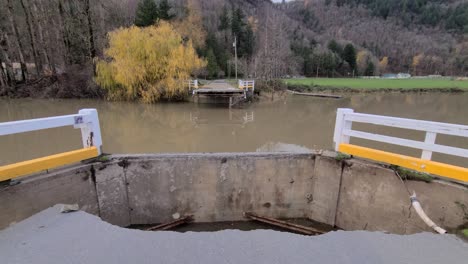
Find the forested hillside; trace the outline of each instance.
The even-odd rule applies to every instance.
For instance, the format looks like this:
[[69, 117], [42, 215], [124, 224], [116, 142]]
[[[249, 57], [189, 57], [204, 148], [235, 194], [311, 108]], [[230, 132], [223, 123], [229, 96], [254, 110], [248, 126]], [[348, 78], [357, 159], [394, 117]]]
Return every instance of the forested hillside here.
[[[303, 0], [274, 3], [266, 0], [151, 0], [155, 5], [143, 12], [137, 8], [144, 0], [4, 0], [0, 2], [0, 60], [2, 64], [1, 78], [2, 94], [14, 93], [26, 85], [35, 87], [39, 92], [60, 97], [99, 96], [101, 92], [95, 81], [96, 61], [109, 60], [104, 51], [109, 44], [108, 33], [121, 27], [146, 26], [140, 18], [155, 15], [151, 23], [167, 20], [185, 40], [191, 40], [198, 54], [205, 62], [206, 68], [192, 73], [198, 77], [217, 78], [234, 77], [234, 41], [237, 47], [240, 76], [269, 79], [290, 76], [338, 76], [377, 75], [390, 72], [406, 72], [416, 75], [438, 74], [445, 75], [468, 75], [468, 5], [467, 1], [447, 0]], [[28, 91], [24, 96], [34, 96]]]

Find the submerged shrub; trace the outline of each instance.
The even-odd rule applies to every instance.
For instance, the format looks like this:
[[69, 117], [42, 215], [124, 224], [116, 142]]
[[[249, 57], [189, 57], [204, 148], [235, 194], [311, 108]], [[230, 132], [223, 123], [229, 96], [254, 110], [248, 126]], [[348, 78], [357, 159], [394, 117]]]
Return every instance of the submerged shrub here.
[[287, 85], [280, 79], [274, 79], [264, 80], [260, 79], [255, 82], [255, 89], [259, 91], [266, 92], [271, 92], [286, 91], [287, 89]]

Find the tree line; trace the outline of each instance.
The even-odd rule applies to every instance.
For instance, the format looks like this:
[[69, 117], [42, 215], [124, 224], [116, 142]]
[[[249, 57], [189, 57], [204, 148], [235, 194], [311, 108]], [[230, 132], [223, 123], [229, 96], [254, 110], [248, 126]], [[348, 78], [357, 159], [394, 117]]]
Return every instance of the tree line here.
[[[463, 35], [466, 25], [468, 5], [457, 0], [444, 5], [435, 0], [388, 0], [345, 0], [295, 1], [276, 4], [266, 0], [100, 0], [6, 0], [0, 2], [0, 27], [1, 95], [8, 95], [32, 85], [37, 93], [59, 94], [64, 97], [79, 97], [102, 96], [102, 83], [95, 82], [98, 62], [109, 62], [113, 59], [106, 54], [110, 41], [110, 33], [122, 28], [138, 27], [142, 30], [162, 22], [167, 23], [179, 35], [184, 47], [188, 47], [189, 42], [205, 66], [192, 72], [193, 77], [212, 78], [234, 77], [235, 62], [234, 45], [237, 49], [238, 77], [272, 79], [298, 75], [305, 76], [332, 77], [382, 74], [389, 72], [409, 72], [413, 74], [427, 74], [464, 75], [468, 70], [468, 39]], [[411, 23], [405, 25], [405, 14], [410, 14]]]
[[[397, 17], [402, 20], [405, 25], [409, 25], [411, 23], [418, 23], [434, 27], [435, 26], [442, 26], [449, 30], [450, 30], [460, 33], [468, 33], [468, 3], [461, 1], [453, 3], [446, 3], [445, 1], [435, 0], [351, 0], [336, 0], [335, 4], [339, 6], [348, 5], [355, 6], [360, 5], [364, 5], [371, 10], [374, 15], [386, 19], [391, 16]], [[333, 2], [329, 0], [328, 4]]]

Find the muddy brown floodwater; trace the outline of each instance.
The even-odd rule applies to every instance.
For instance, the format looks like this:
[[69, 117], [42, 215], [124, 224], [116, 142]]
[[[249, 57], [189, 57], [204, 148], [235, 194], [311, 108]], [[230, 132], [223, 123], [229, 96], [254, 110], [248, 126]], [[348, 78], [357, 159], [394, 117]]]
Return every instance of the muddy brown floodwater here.
[[[206, 152], [300, 151], [311, 149], [331, 149], [336, 110], [340, 107], [352, 108], [358, 112], [454, 123], [468, 125], [468, 93], [407, 93], [373, 93], [347, 95], [342, 99], [329, 99], [298, 96], [291, 96], [274, 102], [266, 101], [255, 103], [239, 109], [229, 109], [206, 104], [182, 103], [162, 103], [153, 105], [123, 102], [109, 102], [98, 100], [76, 100], [0, 99], [0, 122], [77, 113], [81, 108], [98, 108], [103, 138], [103, 150], [108, 153]], [[6, 164], [80, 148], [80, 131], [69, 127], [0, 137], [0, 164]], [[424, 133], [407, 130], [357, 124], [352, 126], [366, 131], [405, 137], [411, 139], [424, 140]], [[421, 156], [419, 151], [374, 142], [355, 139], [351, 142], [384, 150], [395, 151], [410, 155]], [[438, 136], [436, 143], [468, 148], [467, 138]], [[445, 155], [434, 154], [433, 159], [459, 165], [466, 164], [466, 160]]]

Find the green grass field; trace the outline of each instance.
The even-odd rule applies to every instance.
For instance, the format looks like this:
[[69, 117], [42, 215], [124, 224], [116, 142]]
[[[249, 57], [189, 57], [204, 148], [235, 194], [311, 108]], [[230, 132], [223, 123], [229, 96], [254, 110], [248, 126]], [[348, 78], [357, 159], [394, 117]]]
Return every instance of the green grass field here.
[[347, 78], [305, 78], [301, 79], [287, 79], [283, 80], [289, 85], [308, 86], [314, 87], [344, 88], [356, 89], [360, 90], [387, 89], [403, 90], [418, 89], [457, 89], [468, 90], [468, 81], [461, 81], [439, 78], [441, 79], [365, 79], [353, 78], [355, 79]]

